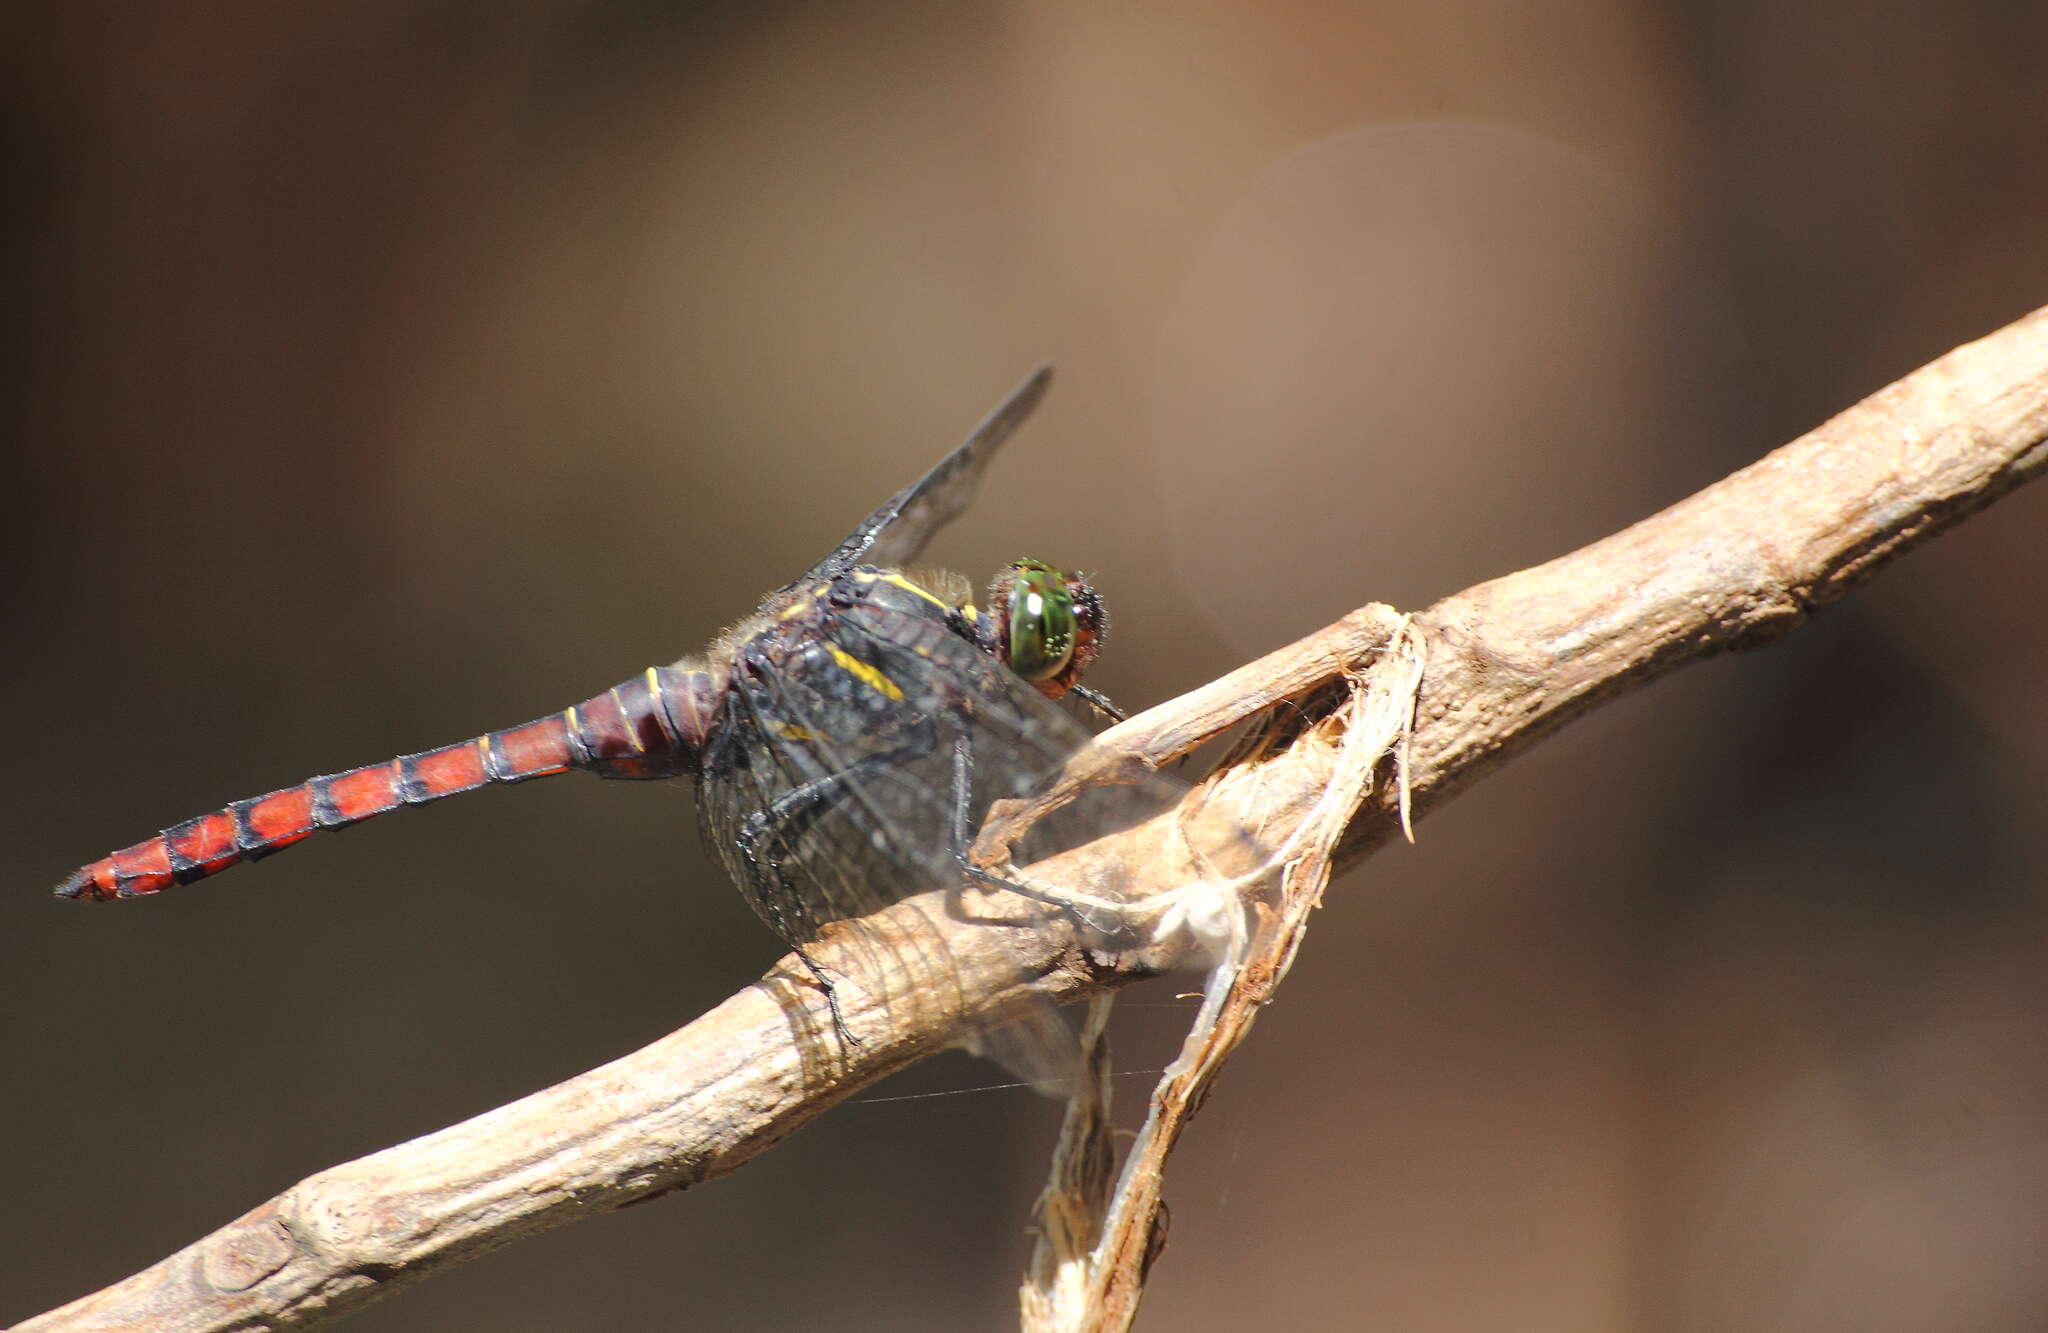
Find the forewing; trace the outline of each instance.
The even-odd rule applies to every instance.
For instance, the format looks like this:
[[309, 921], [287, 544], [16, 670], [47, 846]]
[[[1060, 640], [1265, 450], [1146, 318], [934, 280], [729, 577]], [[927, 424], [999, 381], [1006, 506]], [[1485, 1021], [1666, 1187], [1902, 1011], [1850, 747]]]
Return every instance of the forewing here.
[[[706, 829], [738, 884], [769, 925], [793, 945], [813, 937], [823, 921], [865, 914], [907, 896], [957, 882], [953, 783], [955, 742], [963, 741], [972, 760], [973, 790], [968, 812], [969, 834], [992, 799], [1021, 794], [1088, 740], [1081, 726], [936, 617], [870, 602], [822, 618], [755, 672], [743, 652], [699, 798]], [[866, 679], [845, 668], [850, 661], [873, 674]]]
[[1040, 366], [1012, 391], [964, 441], [922, 477], [875, 511], [820, 563], [792, 586], [827, 579], [861, 563], [893, 569], [914, 561], [937, 531], [958, 516], [971, 502], [989, 460], [1041, 401], [1052, 379], [1051, 366]]
[[741, 888], [769, 924], [793, 944], [811, 938], [823, 921], [865, 914], [912, 894], [959, 883], [954, 755], [964, 745], [973, 779], [965, 821], [970, 839], [992, 800], [1023, 795], [1088, 741], [1090, 735], [1065, 709], [1045, 699], [961, 633], [925, 599], [879, 580], [844, 580], [863, 596], [815, 598], [806, 615], [784, 621], [737, 655], [727, 708], [706, 765], [699, 801], [707, 831]]
[[[899, 593], [891, 582], [855, 573], [809, 601], [804, 614], [783, 619], [738, 653], [726, 708], [700, 784], [699, 806], [705, 830], [753, 907], [793, 947], [815, 938], [822, 923], [866, 914], [915, 893], [964, 885], [956, 824], [955, 753], [964, 744], [973, 776], [964, 835], [970, 842], [991, 802], [1026, 794], [1091, 739], [1079, 722], [990, 657], [923, 597]], [[1049, 1009], [1021, 1026], [978, 1041], [974, 1046], [1043, 1091], [1057, 1092], [1073, 1066], [1075, 1044]], [[1177, 778], [1157, 775], [1138, 786], [1109, 789], [1090, 805], [1062, 811], [1055, 842], [1073, 844], [1169, 803], [1186, 788]], [[1015, 898], [1005, 909], [1034, 913], [1057, 909]], [[1118, 887], [1093, 885], [1090, 892], [1114, 895]]]

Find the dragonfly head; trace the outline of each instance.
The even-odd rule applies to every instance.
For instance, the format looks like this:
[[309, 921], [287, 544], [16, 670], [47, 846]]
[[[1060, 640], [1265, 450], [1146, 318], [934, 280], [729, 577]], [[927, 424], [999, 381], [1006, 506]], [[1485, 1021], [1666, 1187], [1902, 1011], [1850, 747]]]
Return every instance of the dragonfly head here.
[[1057, 699], [1072, 690], [1095, 656], [1107, 631], [1107, 618], [1099, 595], [1082, 575], [1066, 573], [1040, 561], [1025, 559], [1010, 563], [993, 581], [987, 603], [991, 610], [982, 627], [984, 647], [1047, 697]]

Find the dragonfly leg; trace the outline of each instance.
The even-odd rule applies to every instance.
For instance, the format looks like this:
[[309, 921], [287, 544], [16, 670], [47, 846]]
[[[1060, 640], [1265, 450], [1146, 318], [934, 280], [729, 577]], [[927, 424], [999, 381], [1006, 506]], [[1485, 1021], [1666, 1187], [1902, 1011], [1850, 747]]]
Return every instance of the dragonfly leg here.
[[972, 752], [969, 737], [963, 732], [954, 738], [951, 804], [952, 855], [961, 873], [973, 881], [1050, 905], [1069, 913], [1090, 930], [1105, 931], [1112, 929], [1093, 914], [1100, 913], [1121, 920], [1122, 904], [1088, 895], [1034, 885], [1001, 875], [974, 864], [967, 854], [972, 842]]
[[792, 950], [818, 984], [824, 995], [835, 1032], [841, 1042], [849, 1046], [857, 1047], [863, 1044], [846, 1023], [838, 999], [835, 985], [825, 970], [802, 945], [794, 945]]
[[[778, 844], [786, 847], [818, 818], [843, 798], [843, 792], [916, 755], [915, 749], [908, 747], [867, 756], [844, 769], [832, 771], [780, 794], [765, 807], [746, 816], [733, 840], [751, 870], [774, 880], [780, 888], [790, 888], [774, 850]], [[777, 919], [772, 924], [792, 944], [809, 937], [814, 925], [811, 912], [804, 912], [805, 921], [789, 921], [772, 900], [766, 904]], [[791, 889], [788, 901], [800, 901]]]
[[748, 890], [776, 933], [781, 936], [823, 990], [837, 1035], [849, 1046], [862, 1044], [845, 1023], [833, 980], [803, 945], [815, 937], [818, 918], [784, 869], [775, 848], [786, 845], [840, 799], [842, 790], [903, 759], [907, 750], [871, 755], [842, 770], [831, 772], [784, 793], [762, 809], [747, 816], [733, 840], [747, 868]]
[[1098, 712], [1112, 721], [1118, 723], [1128, 720], [1129, 715], [1100, 692], [1086, 686], [1076, 684], [1070, 688], [1069, 693], [1083, 700]]

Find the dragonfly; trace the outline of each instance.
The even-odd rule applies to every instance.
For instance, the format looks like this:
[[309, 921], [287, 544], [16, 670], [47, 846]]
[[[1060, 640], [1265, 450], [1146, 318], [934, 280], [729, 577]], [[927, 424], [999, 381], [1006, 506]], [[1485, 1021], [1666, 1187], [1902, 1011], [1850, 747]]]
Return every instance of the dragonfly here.
[[55, 888], [59, 898], [94, 901], [146, 898], [384, 813], [484, 788], [579, 771], [618, 780], [694, 779], [701, 830], [754, 910], [821, 984], [843, 1037], [830, 979], [807, 949], [827, 922], [868, 914], [916, 892], [976, 880], [1057, 905], [1058, 894], [1005, 879], [967, 860], [972, 832], [995, 799], [1020, 796], [1090, 739], [1060, 699], [1074, 697], [1111, 720], [1122, 716], [1108, 700], [1080, 682], [1109, 630], [1103, 601], [1086, 576], [1026, 558], [999, 571], [980, 605], [966, 579], [939, 571], [905, 572], [934, 534], [967, 508], [991, 459], [1044, 398], [1052, 371], [1042, 366], [1018, 385], [955, 449], [867, 517], [807, 573], [775, 592], [701, 654], [649, 669], [556, 714], [459, 742], [312, 779], [192, 818], [76, 870]]

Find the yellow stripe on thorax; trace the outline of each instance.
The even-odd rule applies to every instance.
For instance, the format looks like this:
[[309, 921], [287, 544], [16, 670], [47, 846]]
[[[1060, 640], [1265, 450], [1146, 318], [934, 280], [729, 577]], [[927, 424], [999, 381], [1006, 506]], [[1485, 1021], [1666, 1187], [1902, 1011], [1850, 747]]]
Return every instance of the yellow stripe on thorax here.
[[853, 656], [836, 645], [826, 645], [834, 661], [848, 673], [893, 701], [901, 701], [905, 697], [903, 691], [876, 667]]
[[855, 575], [863, 581], [879, 581], [891, 584], [920, 597], [945, 610], [953, 610], [951, 606], [935, 594], [898, 573], [885, 571], [870, 574], [864, 572]]

